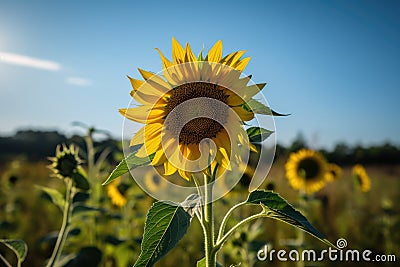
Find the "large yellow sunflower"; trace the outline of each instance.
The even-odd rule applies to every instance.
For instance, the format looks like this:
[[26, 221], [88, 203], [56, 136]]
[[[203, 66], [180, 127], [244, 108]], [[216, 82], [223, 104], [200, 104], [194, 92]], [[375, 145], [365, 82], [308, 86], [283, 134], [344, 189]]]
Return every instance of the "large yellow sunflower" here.
[[298, 190], [303, 191], [308, 194], [310, 194], [318, 191], [324, 187], [326, 183], [325, 177], [327, 169], [327, 163], [323, 156], [319, 153], [315, 151], [306, 149], [302, 149], [295, 153], [291, 153], [289, 158], [285, 166], [286, 172], [286, 176], [290, 184], [294, 189]]
[[352, 169], [352, 173], [353, 175], [356, 179], [360, 187], [360, 190], [363, 192], [368, 192], [371, 188], [371, 182], [369, 177], [365, 169], [362, 165], [358, 164], [356, 164]]
[[222, 57], [222, 41], [217, 41], [204, 57], [202, 52], [196, 57], [193, 53], [188, 43], [184, 49], [173, 37], [172, 42], [172, 61], [168, 60], [158, 48], [164, 70], [158, 74], [139, 69], [140, 73], [144, 80], [139, 80], [129, 77], [133, 89], [130, 94], [139, 106], [120, 110], [121, 114], [130, 120], [145, 124], [134, 136], [130, 142], [131, 146], [143, 144], [135, 155], [141, 158], [150, 157], [153, 166], [164, 166], [164, 175], [171, 175], [177, 172], [188, 181], [193, 173], [202, 172], [209, 173], [218, 165], [218, 177], [227, 170], [231, 170], [231, 162], [239, 163], [241, 159], [239, 150], [256, 151], [255, 147], [249, 142], [246, 132], [243, 127], [243, 122], [253, 120], [254, 114], [246, 103], [250, 99], [263, 88], [266, 84], [255, 84], [249, 85], [251, 76], [242, 77], [242, 73], [249, 61], [250, 57], [242, 58], [246, 51], [238, 51]]

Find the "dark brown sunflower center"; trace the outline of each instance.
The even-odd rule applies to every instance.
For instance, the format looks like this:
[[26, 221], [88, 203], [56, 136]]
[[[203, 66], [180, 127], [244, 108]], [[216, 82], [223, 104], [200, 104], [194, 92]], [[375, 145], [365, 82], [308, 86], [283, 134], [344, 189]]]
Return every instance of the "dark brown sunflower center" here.
[[67, 153], [60, 157], [57, 162], [56, 168], [62, 176], [67, 177], [71, 177], [75, 172], [78, 166], [78, 162], [73, 154], [69, 154]]
[[301, 160], [299, 164], [299, 173], [306, 179], [313, 179], [317, 177], [320, 171], [320, 167], [319, 163], [315, 160], [310, 158], [306, 158], [302, 160]]
[[174, 88], [167, 105], [168, 116], [166, 122], [166, 128], [175, 136], [179, 136], [179, 142], [183, 144], [190, 144], [192, 143], [199, 144], [202, 139], [215, 137], [223, 128], [223, 126], [227, 121], [228, 110], [226, 105], [228, 96], [224, 92], [224, 88], [218, 85], [204, 82], [191, 82]]

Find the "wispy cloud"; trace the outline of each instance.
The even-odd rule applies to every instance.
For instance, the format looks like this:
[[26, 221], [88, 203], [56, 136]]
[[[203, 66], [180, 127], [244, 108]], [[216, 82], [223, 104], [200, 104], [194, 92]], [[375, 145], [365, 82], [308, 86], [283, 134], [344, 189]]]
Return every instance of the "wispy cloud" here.
[[68, 77], [66, 80], [67, 83], [73, 85], [85, 87], [85, 86], [89, 86], [93, 83], [88, 79], [87, 79], [79, 77]]
[[47, 70], [52, 71], [57, 71], [61, 69], [61, 64], [58, 63], [53, 61], [45, 60], [31, 57], [23, 55], [16, 54], [4, 52], [0, 52], [0, 63], [6, 63], [10, 64], [17, 65], [34, 68]]

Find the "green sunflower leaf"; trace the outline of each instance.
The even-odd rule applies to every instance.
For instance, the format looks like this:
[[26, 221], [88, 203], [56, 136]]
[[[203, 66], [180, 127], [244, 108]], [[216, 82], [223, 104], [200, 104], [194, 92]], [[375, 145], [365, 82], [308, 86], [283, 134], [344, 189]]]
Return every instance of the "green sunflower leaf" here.
[[28, 248], [26, 243], [22, 240], [8, 239], [0, 239], [0, 243], [4, 244], [7, 247], [13, 251], [17, 257], [17, 266], [21, 266], [21, 264], [25, 259], [27, 255]]
[[152, 266], [172, 249], [176, 246], [176, 245], [186, 232], [190, 224], [191, 216], [181, 207], [172, 202], [166, 201], [160, 201], [153, 204], [147, 215], [144, 232], [143, 239], [141, 246], [141, 252], [137, 260], [134, 265], [134, 267], [141, 267]]
[[72, 177], [71, 177], [74, 182], [76, 188], [83, 190], [85, 190], [85, 191], [90, 189], [90, 186], [88, 181], [86, 177], [86, 175], [83, 170], [84, 169], [80, 169], [80, 170], [72, 175]]
[[148, 157], [144, 158], [140, 158], [136, 156], [136, 152], [141, 147], [139, 146], [134, 149], [134, 152], [129, 155], [119, 163], [106, 180], [102, 185], [106, 185], [110, 183], [122, 175], [130, 171], [129, 170], [129, 169], [133, 169], [141, 166], [145, 166], [149, 164], [154, 156], [154, 154]]
[[283, 114], [276, 112], [262, 103], [252, 98], [253, 99], [248, 100], [244, 105], [243, 103], [243, 108], [248, 111], [251, 111], [257, 114], [265, 115], [280, 116], [287, 116], [291, 114]]
[[52, 203], [56, 205], [61, 211], [63, 211], [65, 203], [65, 200], [63, 195], [57, 190], [52, 188], [36, 185], [35, 187], [39, 189], [49, 196]]
[[[197, 262], [196, 267], [206, 267], [206, 260], [207, 259], [203, 258]], [[224, 267], [219, 263], [217, 261], [216, 266], [217, 267]]]
[[258, 204], [262, 206], [266, 215], [269, 217], [282, 221], [298, 228], [310, 234], [319, 239], [323, 242], [329, 245], [334, 247], [334, 245], [329, 242], [322, 233], [321, 233], [315, 228], [311, 224], [300, 212], [295, 209], [284, 199], [278, 194], [271, 191], [257, 190], [252, 192], [251, 192], [246, 202], [246, 203], [251, 204]]
[[263, 141], [269, 137], [274, 132], [263, 128], [257, 127], [251, 127], [246, 130], [246, 131], [249, 138], [250, 142], [254, 143], [258, 143]]

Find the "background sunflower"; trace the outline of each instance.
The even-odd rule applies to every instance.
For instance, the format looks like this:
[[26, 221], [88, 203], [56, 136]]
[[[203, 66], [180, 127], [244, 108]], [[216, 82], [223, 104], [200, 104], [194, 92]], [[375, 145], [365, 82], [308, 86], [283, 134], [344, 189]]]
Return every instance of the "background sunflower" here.
[[354, 178], [355, 177], [357, 184], [358, 182], [359, 187], [362, 192], [366, 192], [370, 191], [371, 187], [371, 181], [365, 169], [362, 165], [358, 164], [357, 164], [352, 168], [352, 173]]
[[303, 191], [308, 194], [316, 192], [323, 188], [326, 184], [325, 176], [327, 171], [327, 163], [323, 156], [319, 153], [315, 151], [306, 149], [302, 149], [295, 153], [291, 153], [288, 160], [285, 165], [286, 175], [290, 185], [297, 190]]

